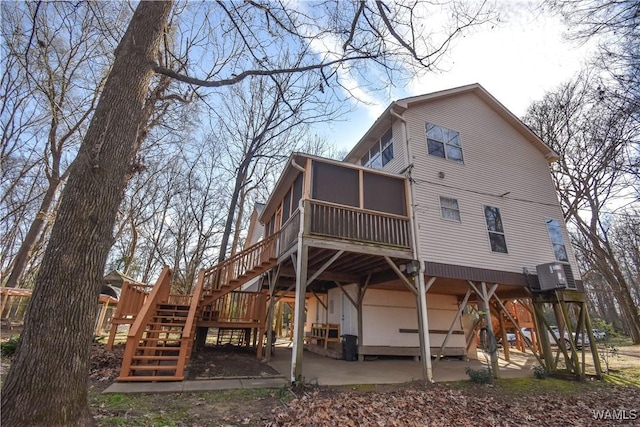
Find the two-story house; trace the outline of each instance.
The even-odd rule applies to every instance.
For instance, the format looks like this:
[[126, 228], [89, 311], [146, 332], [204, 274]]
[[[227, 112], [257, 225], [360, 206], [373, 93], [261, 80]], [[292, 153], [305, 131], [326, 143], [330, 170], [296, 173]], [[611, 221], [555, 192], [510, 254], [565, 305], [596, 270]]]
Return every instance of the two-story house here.
[[[579, 276], [548, 165], [559, 156], [479, 84], [394, 101], [369, 129], [342, 162], [294, 153], [259, 218], [264, 225], [266, 237], [279, 232], [280, 281], [277, 289], [289, 289], [295, 281], [299, 317], [306, 318], [308, 334], [312, 322], [340, 324], [340, 333], [359, 336], [358, 355], [420, 355], [429, 376], [431, 355], [466, 355], [469, 342], [460, 312], [469, 301], [488, 302], [492, 294], [501, 299], [528, 297], [527, 288], [535, 279], [536, 265], [560, 261], [571, 281]], [[299, 322], [295, 332], [292, 377], [300, 374], [303, 324]]]
[[[172, 313], [182, 310], [178, 339], [181, 344], [180, 369], [169, 372], [169, 379], [180, 379], [193, 342], [193, 331], [198, 327], [200, 337], [206, 336], [206, 328], [241, 327], [261, 338], [271, 322], [264, 313], [273, 313], [274, 295], [295, 295], [291, 381], [301, 377], [305, 338], [324, 345], [344, 334], [357, 336], [357, 355], [403, 355], [419, 357], [425, 379], [432, 380], [432, 356], [467, 355], [474, 342], [473, 325], [465, 315], [467, 305], [476, 307], [488, 328], [492, 328], [489, 312], [504, 309], [503, 300], [530, 297], [528, 287], [537, 285], [536, 266], [555, 262], [571, 286], [580, 280], [549, 167], [559, 156], [481, 86], [475, 84], [392, 102], [341, 162], [298, 153], [292, 154], [268, 200], [253, 215], [245, 249], [217, 266], [202, 271], [190, 301], [171, 305]], [[150, 372], [152, 363], [166, 363], [159, 359], [150, 361], [148, 341], [158, 342], [157, 332], [144, 333], [144, 325], [164, 316], [160, 311], [172, 296], [158, 292], [146, 299], [145, 320], [137, 320], [126, 350], [133, 362], [123, 368], [122, 380], [138, 380], [135, 371]], [[271, 307], [265, 310], [263, 294], [235, 293], [262, 278], [255, 286], [269, 290]]]

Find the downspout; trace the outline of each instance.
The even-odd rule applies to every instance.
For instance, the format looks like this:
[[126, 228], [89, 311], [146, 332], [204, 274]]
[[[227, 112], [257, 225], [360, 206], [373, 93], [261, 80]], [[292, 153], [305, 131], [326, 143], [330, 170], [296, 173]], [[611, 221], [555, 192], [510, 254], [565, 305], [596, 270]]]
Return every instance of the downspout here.
[[412, 230], [413, 255], [414, 259], [418, 261], [420, 266], [417, 278], [418, 280], [418, 315], [421, 351], [421, 363], [423, 374], [423, 379], [428, 382], [433, 382], [433, 378], [427, 308], [426, 295], [426, 288], [424, 275], [425, 271], [425, 265], [420, 255], [419, 242], [418, 217], [414, 202], [415, 198], [414, 184], [411, 175], [413, 167], [409, 135], [406, 120], [403, 116], [394, 111], [392, 106], [390, 110], [390, 114], [402, 122], [405, 139], [406, 168], [404, 173], [409, 182], [410, 226]]
[[305, 169], [301, 166], [296, 163], [294, 158], [292, 158], [291, 161], [291, 165], [298, 170], [303, 173], [305, 172]]

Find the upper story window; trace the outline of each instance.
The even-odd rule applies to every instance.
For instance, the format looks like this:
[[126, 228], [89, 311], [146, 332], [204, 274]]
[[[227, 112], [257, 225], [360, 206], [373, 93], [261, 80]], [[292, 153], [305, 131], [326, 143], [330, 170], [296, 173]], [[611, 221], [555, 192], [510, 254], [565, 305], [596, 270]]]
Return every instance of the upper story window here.
[[485, 205], [484, 207], [484, 211], [487, 228], [491, 249], [493, 252], [508, 253], [504, 229], [499, 208]]
[[369, 151], [362, 157], [361, 162], [362, 166], [370, 167], [374, 169], [380, 169], [392, 160], [394, 155], [393, 153], [392, 130], [390, 129], [377, 141], [376, 141]]
[[459, 133], [459, 132], [429, 123], [427, 123], [426, 126], [428, 153], [431, 155], [460, 163], [463, 163], [463, 156]]
[[457, 199], [449, 198], [440, 196], [441, 216], [443, 217], [441, 218], [460, 222], [461, 220], [460, 211]]
[[568, 262], [568, 257], [562, 233], [561, 227], [559, 221], [551, 219], [547, 219], [546, 222], [549, 235], [553, 248], [556, 260], [563, 262]]

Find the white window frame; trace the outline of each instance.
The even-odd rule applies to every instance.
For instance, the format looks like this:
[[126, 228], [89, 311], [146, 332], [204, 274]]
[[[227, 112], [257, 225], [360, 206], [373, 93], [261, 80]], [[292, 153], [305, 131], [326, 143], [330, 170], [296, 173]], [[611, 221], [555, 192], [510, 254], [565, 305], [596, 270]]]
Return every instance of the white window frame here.
[[[441, 219], [456, 222], [461, 222], [461, 218], [460, 205], [458, 199], [446, 196], [439, 196]], [[443, 205], [443, 199], [455, 202], [456, 208], [451, 208], [453, 207]], [[457, 212], [457, 218], [449, 217], [445, 215], [445, 211], [452, 212]]]
[[[569, 259], [566, 245], [564, 242], [564, 236], [562, 230], [561, 222], [558, 220], [550, 218], [545, 218], [545, 223], [551, 246], [556, 261], [568, 263]], [[551, 222], [557, 224], [559, 235], [560, 241], [554, 241], [551, 231], [550, 226]], [[556, 245], [561, 246], [563, 250], [566, 259], [560, 259], [556, 250]]]
[[[464, 155], [459, 132], [433, 123], [427, 122], [425, 125], [425, 133], [427, 142], [426, 146], [427, 150], [427, 154], [434, 157], [441, 158], [460, 164], [464, 164]], [[444, 157], [430, 153], [429, 146], [430, 141], [434, 143], [441, 144]], [[438, 128], [442, 137], [438, 139], [435, 135], [430, 135], [430, 127]], [[450, 150], [459, 150], [460, 154], [460, 158], [451, 158], [450, 154]], [[457, 141], [457, 143], [452, 143], [452, 141]]]
[[[492, 253], [501, 254], [509, 254], [508, 246], [504, 224], [504, 219], [503, 221], [501, 210], [499, 207], [490, 205], [483, 205], [483, 215], [485, 219], [485, 228], [487, 235], [489, 247]], [[497, 209], [500, 220], [500, 224], [502, 228], [502, 231], [490, 230], [486, 211], [486, 208]], [[497, 235], [502, 235], [504, 242], [504, 247], [505, 251], [498, 251], [494, 250], [492, 243], [491, 236], [492, 234]]]
[[[387, 164], [394, 158], [393, 147], [393, 135], [392, 130], [390, 127], [382, 136], [382, 137], [378, 139], [361, 159], [361, 165], [367, 167], [378, 170], [382, 169]], [[384, 152], [388, 153], [391, 152], [391, 157], [385, 160]]]

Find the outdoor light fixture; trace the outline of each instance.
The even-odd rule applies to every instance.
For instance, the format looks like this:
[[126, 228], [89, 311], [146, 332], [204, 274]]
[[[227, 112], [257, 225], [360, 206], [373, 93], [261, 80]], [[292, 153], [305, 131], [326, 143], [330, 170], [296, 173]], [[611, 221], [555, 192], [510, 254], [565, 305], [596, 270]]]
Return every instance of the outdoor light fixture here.
[[419, 273], [420, 267], [419, 261], [415, 260], [414, 260], [409, 263], [401, 266], [400, 267], [402, 271], [404, 271], [407, 276], [413, 277], [417, 275]]

